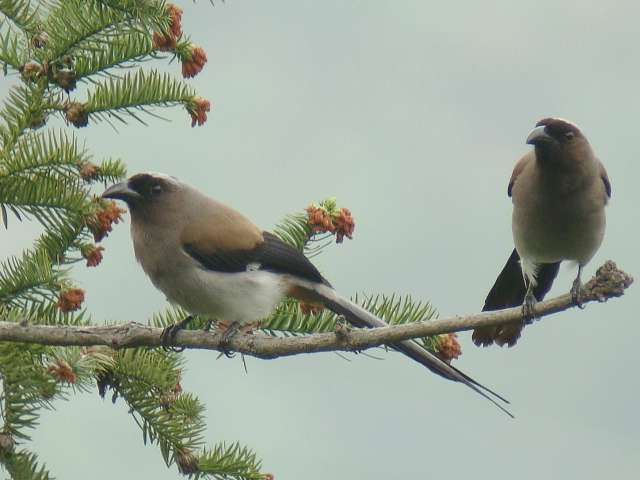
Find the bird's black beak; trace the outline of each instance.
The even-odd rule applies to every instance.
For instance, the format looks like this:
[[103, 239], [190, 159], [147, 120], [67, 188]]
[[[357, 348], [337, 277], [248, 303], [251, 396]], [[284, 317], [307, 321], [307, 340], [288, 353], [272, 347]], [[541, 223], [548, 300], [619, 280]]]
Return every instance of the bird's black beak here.
[[103, 192], [102, 198], [117, 199], [122, 200], [128, 203], [131, 203], [142, 199], [142, 197], [139, 193], [134, 190], [130, 188], [127, 182], [123, 182], [113, 185]]
[[553, 142], [554, 138], [547, 133], [544, 124], [533, 129], [529, 134], [526, 140], [526, 143], [532, 145], [538, 145], [547, 144]]

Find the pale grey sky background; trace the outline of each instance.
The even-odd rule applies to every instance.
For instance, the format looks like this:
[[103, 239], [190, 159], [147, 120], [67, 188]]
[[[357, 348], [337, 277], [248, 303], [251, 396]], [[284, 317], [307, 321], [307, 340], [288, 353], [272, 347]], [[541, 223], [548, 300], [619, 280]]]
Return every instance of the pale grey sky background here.
[[[353, 211], [357, 224], [354, 239], [314, 260], [341, 293], [406, 293], [432, 301], [442, 316], [477, 312], [512, 248], [507, 183], [514, 163], [527, 149], [525, 137], [538, 118], [551, 115], [570, 118], [582, 128], [607, 167], [613, 188], [605, 242], [585, 273], [586, 279], [609, 257], [632, 274], [639, 275], [638, 234], [638, 130], [640, 59], [638, 54], [640, 3], [632, 1], [440, 2], [410, 1], [232, 1], [222, 4], [184, 2], [183, 28], [208, 52], [209, 63], [193, 83], [201, 95], [216, 102], [205, 127], [191, 129], [184, 110], [165, 111], [169, 124], [149, 117], [149, 128], [133, 123], [114, 132], [106, 123], [76, 132], [98, 156], [124, 158], [131, 172], [154, 170], [173, 174], [239, 209], [267, 229], [286, 214], [332, 194]], [[528, 328], [516, 349], [476, 349], [467, 333], [460, 336], [465, 353], [455, 365], [511, 399], [517, 419], [511, 420], [465, 387], [442, 380], [397, 354], [387, 354], [382, 362], [359, 356], [348, 363], [332, 353], [264, 362], [247, 358], [249, 374], [244, 373], [240, 359], [216, 361], [216, 353], [189, 353], [183, 387], [198, 394], [207, 407], [208, 443], [238, 440], [254, 449], [277, 479], [387, 478], [636, 478], [640, 468], [639, 363], [638, 284], [621, 299], [560, 314]], [[142, 436], [120, 401], [116, 406], [92, 393], [58, 405], [58, 411], [47, 413], [34, 437], [35, 448], [58, 479], [178, 478], [178, 471], [166, 469], [156, 448], [142, 446]], [[135, 264], [127, 225], [121, 225], [104, 242], [106, 258], [98, 269], [80, 269], [78, 277], [88, 294], [87, 306], [96, 320], [144, 321], [165, 303]], [[2, 249], [16, 254], [33, 231], [12, 223]], [[568, 292], [574, 271], [564, 267], [552, 293]], [[168, 69], [179, 75], [179, 64]]]

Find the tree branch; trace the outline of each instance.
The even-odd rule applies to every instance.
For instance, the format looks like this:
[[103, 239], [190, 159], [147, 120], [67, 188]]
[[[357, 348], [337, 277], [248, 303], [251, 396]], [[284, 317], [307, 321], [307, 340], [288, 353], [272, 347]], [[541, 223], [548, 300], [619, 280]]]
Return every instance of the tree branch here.
[[[417, 322], [372, 329], [360, 329], [340, 328], [334, 333], [325, 333], [294, 337], [276, 337], [258, 334], [238, 334], [229, 341], [228, 348], [242, 354], [268, 359], [305, 353], [332, 351], [357, 351], [409, 339], [474, 329], [479, 327], [501, 325], [522, 320], [522, 309], [517, 307], [503, 310], [423, 322]], [[103, 345], [113, 348], [159, 347], [162, 329], [144, 325], [134, 322], [110, 326], [48, 326], [9, 322], [0, 322], [0, 341], [7, 341], [46, 345], [73, 346], [84, 346]], [[632, 277], [618, 268], [614, 262], [608, 260], [582, 289], [582, 303], [603, 302], [610, 298], [622, 296], [624, 292], [633, 282]], [[221, 337], [220, 333], [197, 330], [182, 330], [176, 334], [174, 346], [193, 349], [221, 350]], [[541, 318], [576, 306], [569, 293], [536, 304], [536, 314]]]

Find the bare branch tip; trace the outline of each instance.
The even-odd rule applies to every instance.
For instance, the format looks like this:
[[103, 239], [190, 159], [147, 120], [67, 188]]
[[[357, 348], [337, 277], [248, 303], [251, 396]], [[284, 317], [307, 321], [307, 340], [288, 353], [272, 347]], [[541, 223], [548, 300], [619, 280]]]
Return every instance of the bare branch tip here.
[[623, 295], [626, 289], [630, 287], [634, 280], [632, 276], [617, 267], [616, 263], [611, 260], [607, 260], [596, 272], [596, 275], [584, 286], [589, 295], [601, 303], [612, 297], [619, 297]]

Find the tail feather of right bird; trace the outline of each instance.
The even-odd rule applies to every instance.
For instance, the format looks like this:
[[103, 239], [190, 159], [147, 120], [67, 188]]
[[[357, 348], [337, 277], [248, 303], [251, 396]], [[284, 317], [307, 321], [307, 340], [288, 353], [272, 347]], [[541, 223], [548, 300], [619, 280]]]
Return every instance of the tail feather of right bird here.
[[[527, 289], [524, 281], [520, 258], [516, 250], [514, 249], [486, 298], [482, 311], [492, 311], [521, 306], [524, 301]], [[501, 346], [505, 344], [512, 346], [517, 342], [523, 327], [521, 322], [510, 325], [482, 327], [474, 330], [472, 339], [477, 346], [487, 346], [495, 341]], [[550, 290], [559, 270], [560, 262], [538, 264], [536, 275], [536, 283], [533, 292], [537, 300], [541, 301]]]
[[[515, 416], [498, 401], [509, 404], [508, 400], [442, 360], [412, 340], [406, 340], [389, 345], [438, 375], [450, 380], [462, 383], [491, 402], [498, 408], [512, 418]], [[388, 324], [370, 312], [337, 293], [333, 288], [323, 284], [301, 281], [299, 286], [312, 293], [328, 308], [338, 314], [343, 316], [356, 327], [374, 328], [388, 326]]]

